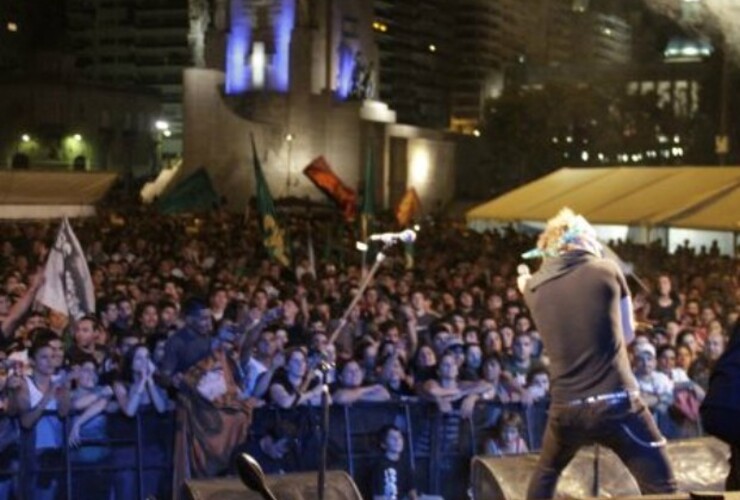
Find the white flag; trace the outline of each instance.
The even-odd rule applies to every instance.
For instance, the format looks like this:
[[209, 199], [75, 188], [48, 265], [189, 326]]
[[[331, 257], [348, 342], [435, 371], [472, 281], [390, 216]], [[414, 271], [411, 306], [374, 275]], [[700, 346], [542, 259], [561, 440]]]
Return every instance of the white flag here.
[[45, 280], [37, 295], [37, 300], [46, 306], [75, 319], [95, 312], [95, 297], [93, 284], [84, 253], [66, 217], [62, 222], [53, 246], [50, 250], [44, 272]]

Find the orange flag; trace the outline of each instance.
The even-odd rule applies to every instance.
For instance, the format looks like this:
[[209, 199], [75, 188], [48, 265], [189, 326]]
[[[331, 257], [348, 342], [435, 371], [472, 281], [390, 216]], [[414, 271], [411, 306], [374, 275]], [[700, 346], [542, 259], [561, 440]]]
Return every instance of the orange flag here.
[[310, 163], [302, 172], [321, 190], [339, 206], [343, 213], [346, 220], [350, 221], [354, 219], [356, 214], [357, 196], [354, 190], [346, 186], [336, 174], [335, 174], [326, 160], [323, 156], [319, 156]]
[[408, 188], [396, 207], [395, 215], [399, 226], [404, 227], [409, 225], [421, 207], [421, 203], [415, 188]]

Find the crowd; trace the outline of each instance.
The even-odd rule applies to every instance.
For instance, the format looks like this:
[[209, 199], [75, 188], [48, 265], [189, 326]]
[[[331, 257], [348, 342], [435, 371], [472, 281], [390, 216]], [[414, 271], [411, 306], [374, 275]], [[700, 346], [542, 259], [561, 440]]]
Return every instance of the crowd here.
[[[534, 246], [533, 237], [508, 230], [476, 234], [458, 225], [425, 222], [411, 253], [394, 247], [346, 320], [340, 320], [361, 285], [364, 271], [353, 228], [340, 224], [327, 212], [284, 215], [294, 267], [284, 268], [266, 257], [257, 220], [216, 211], [206, 216], [160, 216], [149, 212], [107, 213], [72, 224], [85, 250], [94, 285], [98, 310], [75, 320], [39, 306], [34, 297], [44, 280], [42, 271], [57, 225], [49, 223], [4, 223], [0, 232], [0, 357], [0, 463], [7, 471], [18, 457], [19, 432], [31, 433], [29, 455], [39, 467], [21, 485], [13, 475], [0, 475], [0, 499], [14, 488], [33, 488], [35, 499], [59, 496], [61, 448], [65, 445], [76, 451], [75, 460], [93, 462], [106, 452], [102, 447], [82, 446], [112, 435], [110, 415], [178, 411], [175, 469], [201, 475], [218, 475], [228, 470], [230, 454], [246, 440], [254, 408], [270, 405], [285, 409], [321, 404], [326, 383], [331, 405], [371, 402], [424, 400], [434, 403], [440, 412], [470, 417], [479, 401], [528, 404], [548, 400], [548, 356], [516, 286], [516, 269], [521, 254]], [[642, 395], [668, 437], [688, 437], [700, 432], [698, 410], [713, 364], [722, 352], [740, 311], [740, 263], [711, 249], [693, 249], [687, 244], [671, 255], [662, 246], [612, 242], [610, 246], [641, 278], [631, 280], [639, 335], [629, 348]], [[528, 452], [519, 415], [504, 412], [479, 451], [499, 455]], [[252, 453], [285, 470], [290, 441], [275, 427], [261, 439]], [[395, 464], [404, 447], [398, 429], [387, 428], [381, 437], [385, 460]], [[110, 485], [117, 498], [131, 498], [131, 472], [121, 471]], [[154, 471], [145, 478], [146, 492], [156, 495], [169, 479]], [[157, 429], [145, 431], [146, 458], [156, 454]], [[114, 465], [128, 460], [123, 452], [107, 458]], [[70, 415], [71, 426], [64, 429], [59, 418]], [[378, 496], [389, 486], [377, 479]], [[214, 411], [221, 415], [216, 426], [210, 418]]]

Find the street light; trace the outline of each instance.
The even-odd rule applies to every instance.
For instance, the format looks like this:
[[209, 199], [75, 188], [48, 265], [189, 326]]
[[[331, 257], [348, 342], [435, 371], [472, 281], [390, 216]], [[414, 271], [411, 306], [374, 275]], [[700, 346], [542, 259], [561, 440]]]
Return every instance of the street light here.
[[154, 122], [154, 127], [156, 131], [155, 138], [155, 146], [153, 164], [153, 173], [157, 173], [162, 170], [163, 156], [163, 137], [169, 138], [172, 134], [169, 122], [163, 119], [159, 119]]
[[[290, 195], [291, 186], [293, 185], [293, 180], [291, 179], [292, 171], [292, 147], [295, 136], [290, 132], [285, 135], [285, 140], [287, 144], [287, 164], [286, 187], [286, 196]], [[295, 180], [295, 185], [299, 184], [298, 183], [298, 179]]]
[[29, 134], [22, 134], [21, 138], [23, 142], [30, 142], [31, 139]]

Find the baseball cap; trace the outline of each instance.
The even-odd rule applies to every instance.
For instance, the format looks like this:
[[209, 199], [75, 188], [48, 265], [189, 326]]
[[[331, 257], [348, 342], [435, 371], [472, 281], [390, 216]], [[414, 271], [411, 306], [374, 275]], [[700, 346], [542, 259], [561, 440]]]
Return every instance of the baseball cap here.
[[653, 357], [657, 356], [656, 355], [656, 350], [654, 346], [650, 343], [646, 342], [642, 342], [635, 345], [634, 352], [635, 356], [640, 356], [648, 354]]

